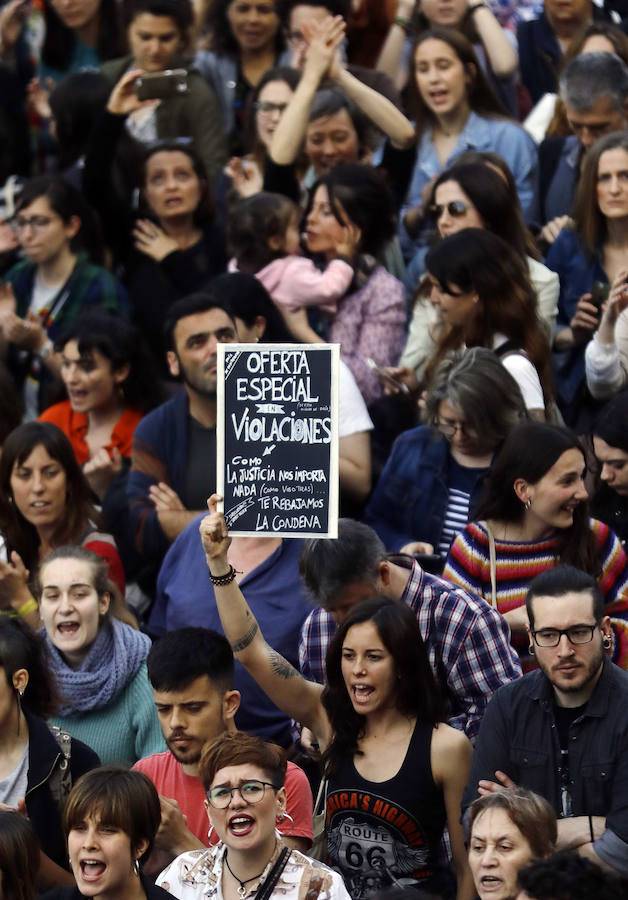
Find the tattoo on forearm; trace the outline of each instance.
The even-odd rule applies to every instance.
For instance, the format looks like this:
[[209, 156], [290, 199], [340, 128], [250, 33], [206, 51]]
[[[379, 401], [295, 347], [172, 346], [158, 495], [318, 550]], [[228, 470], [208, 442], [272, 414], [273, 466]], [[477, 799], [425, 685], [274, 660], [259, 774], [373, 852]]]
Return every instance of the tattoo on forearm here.
[[250, 645], [258, 632], [259, 631], [258, 624], [254, 621], [248, 631], [239, 639], [231, 644], [231, 648], [234, 653], [240, 652]]
[[269, 661], [270, 661], [272, 670], [274, 674], [284, 679], [288, 679], [299, 676], [299, 674], [291, 664], [277, 652], [271, 649], [268, 654]]

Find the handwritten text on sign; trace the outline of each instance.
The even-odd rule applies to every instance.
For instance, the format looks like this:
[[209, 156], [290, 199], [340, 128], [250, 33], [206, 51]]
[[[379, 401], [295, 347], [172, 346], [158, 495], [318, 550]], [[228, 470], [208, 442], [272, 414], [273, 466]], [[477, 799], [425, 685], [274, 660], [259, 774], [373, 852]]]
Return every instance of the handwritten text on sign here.
[[220, 344], [218, 348], [218, 490], [223, 495], [226, 520], [231, 534], [335, 537], [337, 532], [338, 476], [337, 398], [338, 346], [332, 345]]

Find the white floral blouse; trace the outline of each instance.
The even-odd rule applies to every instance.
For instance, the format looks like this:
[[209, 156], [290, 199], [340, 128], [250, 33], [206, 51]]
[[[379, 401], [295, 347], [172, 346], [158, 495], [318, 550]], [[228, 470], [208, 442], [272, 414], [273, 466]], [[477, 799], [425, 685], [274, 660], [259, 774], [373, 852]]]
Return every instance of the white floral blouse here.
[[[176, 858], [157, 878], [156, 884], [181, 900], [222, 900], [221, 883], [225, 845], [220, 843], [208, 849], [189, 851]], [[271, 900], [350, 900], [342, 878], [339, 874], [320, 862], [312, 859], [293, 849], [272, 893]], [[262, 883], [277, 859], [281, 845], [268, 863], [261, 879]]]

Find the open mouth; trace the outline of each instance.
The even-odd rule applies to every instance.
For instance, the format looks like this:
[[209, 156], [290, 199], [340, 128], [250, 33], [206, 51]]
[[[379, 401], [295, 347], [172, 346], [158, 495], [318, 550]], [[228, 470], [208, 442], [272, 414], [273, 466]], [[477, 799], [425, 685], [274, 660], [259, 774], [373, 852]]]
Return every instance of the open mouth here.
[[250, 816], [242, 814], [238, 814], [230, 819], [228, 823], [229, 829], [234, 836], [245, 836], [251, 831], [256, 821]]
[[496, 890], [503, 885], [503, 880], [495, 876], [483, 876], [480, 880], [481, 887], [487, 891], [491, 891]]
[[63, 622], [58, 624], [57, 629], [61, 634], [66, 635], [73, 635], [77, 633], [80, 626], [78, 622], [71, 621], [67, 622]]
[[368, 702], [374, 690], [373, 686], [362, 684], [356, 684], [352, 686], [352, 692], [355, 703], [358, 705]]
[[84, 881], [89, 882], [97, 881], [102, 875], [106, 868], [106, 864], [99, 860], [86, 859], [80, 862], [81, 875]]
[[31, 508], [37, 510], [42, 510], [48, 508], [49, 504], [47, 501], [35, 501], [30, 504]]

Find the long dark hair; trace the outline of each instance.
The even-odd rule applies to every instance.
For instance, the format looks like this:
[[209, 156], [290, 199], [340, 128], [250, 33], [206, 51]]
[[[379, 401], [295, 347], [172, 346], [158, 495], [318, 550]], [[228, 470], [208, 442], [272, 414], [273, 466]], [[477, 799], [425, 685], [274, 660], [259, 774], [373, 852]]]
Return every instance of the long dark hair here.
[[[234, 0], [212, 0], [205, 24], [206, 29], [212, 35], [212, 48], [217, 54], [226, 56], [239, 57], [240, 48], [233, 34], [227, 15], [227, 9]], [[284, 33], [278, 17], [277, 30], [275, 36], [275, 52], [278, 57], [285, 47]], [[270, 0], [274, 6], [274, 0]]]
[[164, 398], [161, 387], [152, 370], [152, 364], [141, 335], [135, 327], [119, 315], [103, 309], [84, 311], [65, 330], [55, 344], [55, 350], [60, 353], [69, 341], [77, 340], [79, 355], [88, 354], [95, 349], [108, 359], [114, 372], [129, 364], [129, 373], [120, 386], [125, 404], [130, 407], [138, 409], [146, 413], [162, 402]]
[[450, 351], [463, 345], [492, 347], [494, 334], [502, 334], [525, 352], [538, 373], [546, 404], [551, 396], [550, 352], [546, 336], [538, 316], [536, 294], [530, 280], [527, 265], [511, 246], [497, 235], [483, 229], [469, 228], [447, 237], [428, 252], [426, 259], [426, 269], [439, 283], [446, 293], [454, 286], [464, 293], [476, 292], [481, 300], [474, 307], [475, 313], [464, 324], [450, 327], [439, 342], [436, 353], [427, 367], [426, 374], [429, 379], [442, 358]]
[[342, 649], [348, 632], [352, 626], [371, 621], [375, 626], [382, 642], [394, 659], [397, 689], [396, 706], [400, 713], [435, 726], [445, 718], [441, 692], [431, 667], [415, 614], [403, 603], [381, 596], [376, 596], [360, 603], [352, 610], [339, 628], [328, 649], [326, 660], [327, 685], [321, 697], [332, 728], [333, 738], [324, 755], [324, 765], [328, 773], [335, 771], [346, 759], [360, 753], [358, 743], [364, 732], [365, 718], [354, 710], [342, 673]]
[[597, 198], [598, 169], [601, 156], [608, 150], [621, 149], [628, 153], [628, 133], [624, 131], [616, 131], [600, 137], [586, 153], [573, 207], [574, 228], [587, 255], [591, 258], [595, 255], [600, 244], [606, 241], [608, 233], [607, 220], [600, 210]]
[[40, 843], [32, 825], [23, 815], [14, 810], [0, 810], [0, 867], [2, 883], [2, 897], [6, 900], [33, 900], [40, 895], [37, 889], [37, 880], [40, 863]]
[[18, 427], [6, 438], [0, 458], [0, 531], [5, 539], [8, 553], [14, 550], [18, 552], [27, 568], [33, 573], [38, 564], [39, 538], [36, 527], [27, 521], [14, 503], [10, 481], [14, 466], [23, 464], [37, 446], [42, 445], [51, 458], [57, 461], [65, 472], [67, 493], [64, 518], [57, 525], [51, 540], [53, 546], [76, 543], [90, 522], [99, 524], [100, 518], [92, 503], [90, 487], [77, 462], [71, 445], [65, 434], [55, 424], [40, 422], [29, 422]]
[[[520, 477], [534, 486], [543, 478], [565, 452], [576, 448], [583, 456], [583, 465], [586, 458], [584, 450], [577, 436], [567, 428], [538, 422], [529, 422], [517, 426], [511, 431], [493, 465], [485, 482], [485, 493], [475, 513], [476, 520], [493, 520], [509, 523], [522, 523], [525, 513], [524, 507], [514, 490], [514, 482]], [[587, 502], [580, 502], [575, 509], [571, 526], [557, 533], [560, 562], [572, 565], [596, 577], [601, 573], [602, 568], [596, 541], [589, 524], [589, 507]]]
[[484, 163], [475, 163], [461, 164], [456, 162], [453, 166], [441, 173], [435, 181], [431, 194], [430, 205], [435, 202], [436, 191], [440, 185], [450, 181], [456, 183], [469, 198], [476, 209], [486, 229], [506, 241], [527, 265], [527, 248], [526, 227], [523, 221], [520, 204], [515, 192], [515, 204], [507, 183], [492, 167]]
[[[74, 30], [67, 27], [53, 9], [51, 0], [45, 0], [44, 7], [45, 35], [41, 53], [42, 62], [54, 69], [67, 71], [77, 40]], [[121, 56], [124, 51], [125, 44], [119, 8], [120, 4], [115, 0], [102, 0], [98, 14], [98, 36], [96, 50], [100, 63]]]
[[408, 85], [408, 95], [410, 111], [417, 125], [417, 136], [419, 141], [425, 129], [436, 122], [436, 118], [422, 98], [417, 84], [415, 72], [415, 57], [417, 49], [424, 41], [432, 39], [444, 42], [451, 48], [459, 59], [469, 79], [467, 90], [467, 99], [470, 109], [481, 117], [494, 119], [499, 118], [510, 119], [508, 112], [495, 95], [481, 67], [476, 54], [470, 41], [455, 29], [436, 26], [421, 33], [414, 43], [410, 57], [410, 75]]
[[[47, 666], [43, 638], [35, 632], [19, 617], [13, 618], [3, 615], [0, 619], [0, 666], [3, 670], [9, 689], [15, 693], [15, 702], [20, 702], [23, 708], [44, 719], [54, 714], [58, 704], [58, 699], [53, 677]], [[29, 675], [29, 680], [20, 699], [13, 685], [13, 676], [19, 669], [25, 669]]]

